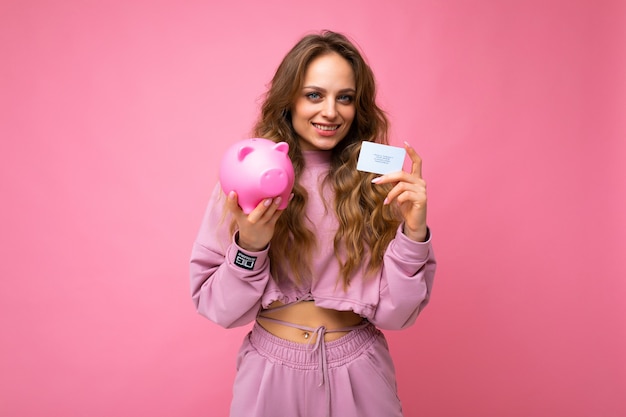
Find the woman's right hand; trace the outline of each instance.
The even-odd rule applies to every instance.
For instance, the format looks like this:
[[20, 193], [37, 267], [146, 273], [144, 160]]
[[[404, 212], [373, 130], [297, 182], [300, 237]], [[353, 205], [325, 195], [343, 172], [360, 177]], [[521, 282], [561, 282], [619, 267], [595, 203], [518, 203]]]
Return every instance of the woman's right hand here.
[[280, 196], [273, 198], [268, 198], [261, 201], [253, 211], [246, 215], [238, 204], [238, 198], [236, 192], [232, 191], [227, 196], [226, 207], [232, 214], [238, 226], [238, 235], [237, 244], [244, 249], [253, 252], [264, 250], [268, 245], [274, 233], [275, 225], [283, 210], [279, 210], [278, 208], [282, 200]]

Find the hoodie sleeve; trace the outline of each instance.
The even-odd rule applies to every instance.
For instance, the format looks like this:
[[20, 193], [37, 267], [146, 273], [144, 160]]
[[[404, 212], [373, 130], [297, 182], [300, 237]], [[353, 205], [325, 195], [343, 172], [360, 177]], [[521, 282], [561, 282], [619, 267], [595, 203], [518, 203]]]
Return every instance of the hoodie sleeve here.
[[190, 263], [191, 296], [198, 312], [212, 321], [226, 328], [230, 328], [244, 325], [254, 320], [261, 305], [261, 297], [270, 278], [268, 249], [258, 252], [246, 251], [237, 245], [235, 237], [230, 231], [231, 218], [224, 211], [225, 199], [218, 183], [211, 196], [196, 239], [193, 245]]
[[380, 328], [394, 330], [405, 328], [413, 324], [419, 314], [429, 301], [433, 284], [436, 267], [436, 262], [432, 247], [430, 231], [426, 242], [414, 242], [402, 233], [403, 224], [400, 226], [395, 237], [390, 243], [385, 253], [380, 282], [380, 297], [374, 316], [369, 318], [371, 322]]

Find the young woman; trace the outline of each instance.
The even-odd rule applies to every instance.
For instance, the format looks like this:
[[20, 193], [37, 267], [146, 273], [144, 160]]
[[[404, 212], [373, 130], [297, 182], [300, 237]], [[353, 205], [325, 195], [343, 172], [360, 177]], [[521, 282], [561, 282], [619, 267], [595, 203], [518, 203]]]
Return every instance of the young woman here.
[[387, 144], [388, 120], [377, 105], [373, 73], [355, 46], [343, 35], [329, 31], [303, 37], [283, 59], [269, 87], [253, 136], [288, 142], [297, 180], [287, 208], [279, 211], [280, 197], [264, 200], [248, 215], [242, 213], [235, 192], [215, 187], [191, 255], [191, 294], [199, 313], [227, 328], [255, 322], [239, 353], [230, 417], [327, 416], [391, 417], [403, 415], [397, 394], [395, 373], [385, 338], [378, 329], [402, 329], [411, 325], [429, 300], [436, 266], [426, 221], [427, 195], [421, 172], [421, 159], [410, 145], [404, 144], [412, 163], [411, 172], [398, 172], [379, 176], [355, 170], [362, 140]]

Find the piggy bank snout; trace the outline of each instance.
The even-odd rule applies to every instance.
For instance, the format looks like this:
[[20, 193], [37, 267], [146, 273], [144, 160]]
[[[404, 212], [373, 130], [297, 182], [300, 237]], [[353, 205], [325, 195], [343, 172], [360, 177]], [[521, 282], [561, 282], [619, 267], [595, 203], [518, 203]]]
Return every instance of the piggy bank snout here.
[[261, 173], [260, 180], [260, 184], [261, 190], [269, 196], [277, 196], [283, 193], [287, 188], [289, 184], [289, 179], [287, 174], [285, 170], [281, 168], [272, 168], [268, 169]]

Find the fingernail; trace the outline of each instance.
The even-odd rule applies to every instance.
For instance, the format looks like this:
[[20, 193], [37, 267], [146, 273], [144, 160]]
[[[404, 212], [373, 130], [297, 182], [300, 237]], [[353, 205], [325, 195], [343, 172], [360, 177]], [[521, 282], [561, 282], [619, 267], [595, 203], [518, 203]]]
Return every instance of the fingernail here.
[[272, 199], [266, 199], [264, 202], [264, 206], [267, 207], [271, 205], [272, 201]]
[[404, 141], [404, 143], [407, 147], [412, 148], [412, 146], [406, 141]]
[[377, 177], [371, 180], [372, 183], [377, 183], [381, 181], [382, 177]]
[[385, 198], [384, 202], [383, 200], [383, 205], [385, 205], [389, 204], [389, 199], [387, 198]]
[[280, 204], [282, 200], [282, 197], [278, 196], [280, 197], [276, 197], [274, 200], [274, 202], [276, 205], [280, 205]]

